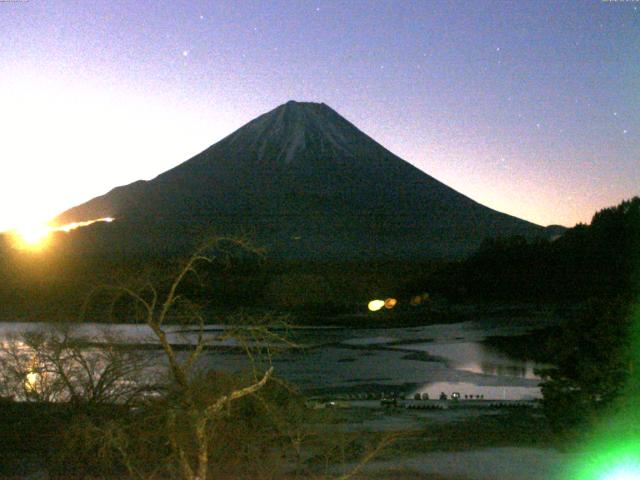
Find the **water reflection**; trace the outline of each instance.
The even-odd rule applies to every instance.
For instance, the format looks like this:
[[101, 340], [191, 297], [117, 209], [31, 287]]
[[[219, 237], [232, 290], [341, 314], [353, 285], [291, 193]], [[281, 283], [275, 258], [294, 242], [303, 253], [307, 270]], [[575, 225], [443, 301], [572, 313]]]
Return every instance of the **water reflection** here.
[[483, 374], [498, 376], [508, 376], [526, 378], [532, 379], [536, 378], [533, 370], [533, 366], [525, 364], [523, 365], [507, 365], [488, 362], [480, 362], [480, 369]]
[[[489, 329], [482, 325], [467, 322], [461, 323], [397, 329], [348, 329], [336, 327], [314, 327], [294, 330], [296, 342], [314, 346], [301, 351], [293, 350], [274, 358], [279, 375], [305, 389], [330, 388], [369, 388], [374, 384], [382, 386], [425, 385], [429, 382], [467, 382], [473, 384], [536, 387], [539, 379], [534, 373], [535, 363], [515, 360], [481, 343], [488, 335], [511, 335], [523, 333], [511, 324], [507, 328], [494, 326]], [[74, 336], [90, 338], [95, 346], [118, 337], [117, 343], [141, 348], [126, 349], [132, 353], [138, 351], [161, 371], [165, 367], [161, 351], [149, 347], [157, 343], [144, 324], [104, 325], [86, 323], [72, 326]], [[233, 349], [238, 345], [235, 340], [224, 337], [224, 326], [210, 325], [204, 335], [208, 348], [202, 359], [204, 369], [211, 366], [232, 372], [240, 371], [248, 367], [247, 357], [241, 349]], [[31, 323], [0, 323], [0, 345], [11, 336], [46, 331], [50, 325]], [[197, 333], [176, 327], [168, 328], [168, 339], [178, 347], [179, 355], [187, 354], [182, 350], [197, 338]], [[464, 394], [498, 395], [505, 392], [460, 391], [464, 400]], [[445, 391], [452, 393], [460, 386]], [[424, 352], [412, 355], [408, 352]], [[25, 368], [26, 373], [33, 371]]]
[[425, 352], [444, 361], [450, 368], [486, 375], [510, 377], [517, 377], [525, 379], [536, 380], [541, 379], [535, 373], [535, 369], [541, 366], [533, 361], [525, 361], [515, 360], [486, 347], [480, 342], [458, 342], [456, 343], [430, 343], [403, 345], [402, 349]]
[[96, 338], [76, 336], [61, 326], [50, 326], [49, 330], [26, 331], [20, 335], [8, 335], [0, 339], [0, 396], [18, 401], [55, 402], [81, 401], [89, 403], [128, 403], [145, 395], [154, 395], [157, 390], [157, 380], [162, 378], [163, 367], [155, 362], [153, 357], [144, 350], [113, 348], [123, 343], [113, 335], [105, 346], [96, 345]]

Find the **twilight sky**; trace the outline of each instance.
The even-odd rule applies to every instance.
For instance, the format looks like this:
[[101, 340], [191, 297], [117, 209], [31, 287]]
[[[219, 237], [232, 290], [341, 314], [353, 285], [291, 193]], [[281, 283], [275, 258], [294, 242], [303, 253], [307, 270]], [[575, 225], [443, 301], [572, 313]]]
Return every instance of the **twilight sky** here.
[[540, 224], [588, 222], [595, 211], [640, 193], [640, 2], [585, 0], [577, 2], [525, 1], [335, 1], [31, 0], [0, 2], [0, 230], [47, 218], [122, 184], [153, 177], [199, 152], [255, 117], [291, 99], [326, 103], [390, 150], [455, 189], [488, 206]]

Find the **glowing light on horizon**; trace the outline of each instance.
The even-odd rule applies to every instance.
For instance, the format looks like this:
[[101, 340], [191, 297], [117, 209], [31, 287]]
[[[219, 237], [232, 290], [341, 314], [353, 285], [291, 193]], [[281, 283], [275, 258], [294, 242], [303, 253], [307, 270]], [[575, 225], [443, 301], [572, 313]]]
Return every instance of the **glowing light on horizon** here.
[[50, 229], [46, 225], [37, 223], [27, 224], [20, 226], [14, 230], [15, 234], [26, 244], [31, 245], [35, 245], [40, 243], [50, 234]]
[[377, 300], [373, 300], [368, 303], [368, 309], [373, 312], [378, 311], [384, 307], [385, 305], [385, 301], [383, 300], [375, 299]]
[[[56, 215], [114, 188], [139, 180], [149, 180], [200, 152], [244, 123], [254, 112], [250, 109], [239, 115], [237, 108], [221, 106], [217, 98], [207, 98], [215, 108], [204, 102], [188, 105], [178, 102], [169, 94], [152, 93], [153, 89], [141, 91], [129, 82], [101, 75], [72, 75], [41, 65], [33, 69], [25, 64], [8, 75], [0, 75], [0, 131], [4, 133], [0, 147], [3, 164], [0, 193], [0, 202], [3, 206], [0, 218], [0, 232], [14, 230], [23, 225], [26, 218], [31, 223], [35, 220], [45, 224]], [[131, 163], [130, 158], [140, 159]]]
[[52, 233], [59, 232], [68, 233], [73, 230], [91, 225], [95, 223], [102, 222], [111, 223], [115, 219], [111, 217], [105, 217], [93, 220], [78, 222], [74, 222], [59, 226], [51, 226], [46, 222], [27, 222], [8, 231], [8, 233], [14, 238], [16, 248], [24, 250], [38, 251], [45, 247], [48, 239]]
[[54, 228], [53, 231], [61, 231], [67, 233], [78, 228], [88, 226], [95, 223], [99, 222], [103, 222], [110, 223], [114, 221], [114, 218], [110, 217], [106, 217], [98, 219], [80, 222], [75, 222]]

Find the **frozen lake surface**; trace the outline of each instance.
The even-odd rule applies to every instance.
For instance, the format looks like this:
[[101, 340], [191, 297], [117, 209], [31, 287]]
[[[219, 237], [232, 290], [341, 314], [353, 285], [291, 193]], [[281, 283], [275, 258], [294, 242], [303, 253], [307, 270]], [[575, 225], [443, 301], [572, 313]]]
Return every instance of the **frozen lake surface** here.
[[483, 480], [553, 480], [566, 479], [565, 471], [566, 466], [573, 456], [549, 449], [506, 447], [508, 448], [491, 448], [479, 450], [448, 452], [431, 452], [404, 459], [401, 466], [392, 461], [373, 461], [365, 467], [365, 471], [408, 472], [418, 474], [443, 475], [447, 477], [464, 478]]
[[[454, 392], [470, 396], [482, 395], [486, 399], [531, 399], [540, 397], [539, 380], [535, 374], [536, 364], [513, 359], [486, 346], [482, 341], [491, 336], [517, 336], [556, 323], [551, 319], [545, 321], [519, 318], [483, 320], [405, 328], [361, 328], [317, 327], [293, 329], [291, 333], [295, 341], [305, 347], [301, 349], [287, 350], [272, 358], [276, 373], [295, 384], [304, 391], [369, 392], [394, 391], [406, 396], [423, 393], [434, 399], [442, 392], [449, 395]], [[238, 347], [237, 340], [222, 337], [225, 333], [224, 326], [206, 326], [205, 341], [211, 347], [201, 357], [202, 366], [230, 371], [242, 370], [248, 366], [245, 354]], [[86, 323], [69, 326], [73, 333], [99, 343], [108, 340], [124, 344], [153, 346], [157, 342], [146, 326], [141, 324], [108, 325]], [[5, 341], [24, 332], [48, 329], [51, 325], [40, 323], [0, 323], [0, 340]], [[195, 341], [197, 332], [171, 325], [167, 329], [170, 342], [177, 345], [189, 345]], [[161, 351], [150, 350], [148, 355], [157, 355], [160, 364], [163, 360]]]

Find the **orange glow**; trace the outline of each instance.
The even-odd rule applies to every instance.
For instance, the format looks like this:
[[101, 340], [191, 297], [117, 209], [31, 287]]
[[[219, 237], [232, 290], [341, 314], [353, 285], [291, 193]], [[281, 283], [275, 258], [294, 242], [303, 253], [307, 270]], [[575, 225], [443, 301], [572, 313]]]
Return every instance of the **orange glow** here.
[[26, 224], [19, 227], [14, 231], [24, 244], [34, 246], [42, 243], [46, 238], [49, 234], [50, 230], [46, 225], [34, 223], [35, 224]]
[[105, 222], [109, 223], [114, 221], [114, 219], [110, 217], [106, 217], [104, 218], [81, 222], [75, 222], [58, 227], [51, 230], [54, 231], [59, 231], [68, 232], [76, 229], [81, 227], [88, 226], [94, 223], [101, 222]]
[[397, 299], [393, 298], [387, 298], [384, 303], [384, 307], [387, 309], [391, 309], [395, 307], [397, 303]]
[[423, 294], [413, 296], [410, 301], [410, 305], [415, 306], [417, 306], [429, 300], [430, 299], [430, 295], [426, 292], [422, 293]]
[[80, 222], [76, 222], [56, 227], [52, 227], [45, 222], [41, 222], [26, 223], [15, 228], [9, 231], [14, 240], [15, 247], [22, 250], [38, 251], [43, 249], [46, 245], [51, 234], [55, 232], [63, 232], [67, 233], [78, 228], [84, 227], [99, 222], [111, 222], [115, 220], [111, 216], [94, 220]]

